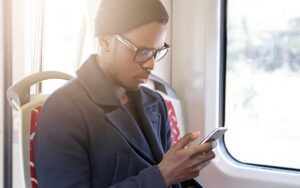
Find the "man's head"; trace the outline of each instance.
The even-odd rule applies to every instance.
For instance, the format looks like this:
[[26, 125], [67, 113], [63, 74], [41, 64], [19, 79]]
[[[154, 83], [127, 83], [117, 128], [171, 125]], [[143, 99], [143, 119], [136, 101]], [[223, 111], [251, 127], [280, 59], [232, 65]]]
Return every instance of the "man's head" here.
[[95, 34], [99, 39], [99, 43], [101, 47], [101, 54], [98, 59], [99, 59], [100, 65], [106, 77], [114, 84], [122, 87], [126, 89], [137, 89], [140, 83], [145, 83], [154, 67], [154, 61], [163, 56], [167, 50], [168, 46], [164, 43], [166, 38], [166, 24], [168, 21], [168, 15], [165, 9], [159, 0], [102, 0], [96, 20], [96, 25]]

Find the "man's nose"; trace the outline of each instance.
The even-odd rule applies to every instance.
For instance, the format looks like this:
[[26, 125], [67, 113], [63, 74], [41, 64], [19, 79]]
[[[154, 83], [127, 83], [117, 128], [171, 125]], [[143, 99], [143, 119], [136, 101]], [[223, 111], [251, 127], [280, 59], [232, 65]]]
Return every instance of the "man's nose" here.
[[142, 64], [142, 68], [149, 70], [153, 70], [154, 68], [154, 57], [151, 58], [147, 61]]

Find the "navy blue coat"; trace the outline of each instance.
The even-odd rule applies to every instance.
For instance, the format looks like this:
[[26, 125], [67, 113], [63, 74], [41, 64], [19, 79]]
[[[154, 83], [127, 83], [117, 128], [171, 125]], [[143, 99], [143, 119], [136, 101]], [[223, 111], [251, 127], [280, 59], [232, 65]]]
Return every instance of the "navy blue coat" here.
[[[161, 96], [148, 88], [143, 87], [132, 93], [135, 100], [134, 104], [143, 127], [145, 135], [142, 133], [133, 116], [120, 101], [102, 75], [96, 63], [96, 55], [92, 55], [77, 72], [77, 76], [56, 91], [46, 100], [41, 111], [36, 131], [34, 151], [35, 165], [39, 188], [80, 188], [93, 187], [102, 188], [106, 187], [117, 188], [162, 188], [166, 187], [161, 173], [156, 165], [162, 160], [164, 154], [171, 146], [171, 132], [168, 117], [167, 108]], [[184, 183], [200, 186], [193, 179]], [[179, 188], [184, 184], [177, 184], [172, 186]]]

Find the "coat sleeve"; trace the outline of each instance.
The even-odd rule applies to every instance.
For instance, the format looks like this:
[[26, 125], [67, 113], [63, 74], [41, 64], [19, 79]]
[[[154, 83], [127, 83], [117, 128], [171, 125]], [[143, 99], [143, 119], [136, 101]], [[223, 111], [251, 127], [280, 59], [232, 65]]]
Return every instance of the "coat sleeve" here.
[[87, 130], [83, 119], [80, 112], [73, 102], [62, 94], [55, 93], [50, 96], [43, 106], [41, 111], [36, 130], [34, 149], [34, 155], [35, 167], [39, 188], [68, 187], [79, 187], [83, 188], [90, 187], [89, 179], [90, 177], [90, 169], [88, 155], [88, 149]]

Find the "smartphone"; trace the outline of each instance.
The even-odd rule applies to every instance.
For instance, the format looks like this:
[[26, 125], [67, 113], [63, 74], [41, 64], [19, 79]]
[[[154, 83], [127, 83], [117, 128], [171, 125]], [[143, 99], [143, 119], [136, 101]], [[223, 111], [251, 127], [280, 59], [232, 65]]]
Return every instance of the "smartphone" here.
[[222, 137], [222, 136], [227, 130], [227, 128], [225, 127], [221, 127], [214, 129], [203, 141], [202, 140], [200, 144], [204, 144], [206, 142], [214, 140], [217, 140]]

